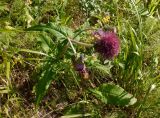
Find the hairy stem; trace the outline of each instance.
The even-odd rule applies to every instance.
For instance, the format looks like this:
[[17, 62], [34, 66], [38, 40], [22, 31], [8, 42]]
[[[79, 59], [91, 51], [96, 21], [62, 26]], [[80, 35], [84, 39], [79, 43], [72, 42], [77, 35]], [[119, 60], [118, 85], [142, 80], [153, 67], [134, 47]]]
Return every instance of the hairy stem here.
[[93, 47], [94, 45], [93, 44], [89, 44], [81, 42], [74, 40], [70, 39], [70, 41], [76, 44], [87, 47]]

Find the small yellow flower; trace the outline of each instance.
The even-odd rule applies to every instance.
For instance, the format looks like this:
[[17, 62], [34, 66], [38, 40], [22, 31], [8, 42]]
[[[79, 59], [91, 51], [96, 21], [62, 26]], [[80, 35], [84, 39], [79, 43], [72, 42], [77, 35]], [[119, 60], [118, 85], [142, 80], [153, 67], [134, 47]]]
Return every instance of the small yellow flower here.
[[108, 23], [110, 19], [110, 16], [107, 15], [107, 17], [106, 15], [103, 19], [102, 17], [102, 22], [104, 23]]

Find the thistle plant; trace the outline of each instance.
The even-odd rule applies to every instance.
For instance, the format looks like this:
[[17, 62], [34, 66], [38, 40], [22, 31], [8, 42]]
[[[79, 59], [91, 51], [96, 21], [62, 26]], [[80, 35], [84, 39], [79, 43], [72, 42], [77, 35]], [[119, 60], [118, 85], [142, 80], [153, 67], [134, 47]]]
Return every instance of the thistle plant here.
[[[65, 118], [72, 117], [88, 117], [92, 118], [115, 117], [159, 117], [160, 105], [160, 70], [160, 44], [160, 39], [159, 6], [160, 0], [152, 0], [147, 2], [147, 0], [129, 0], [125, 1], [116, 0], [112, 1], [94, 0], [82, 0], [78, 1], [72, 0], [62, 0], [58, 1], [48, 0], [24, 0], [1, 0], [0, 5], [0, 59], [0, 117], [54, 117], [52, 116]], [[117, 32], [109, 26], [117, 26]], [[35, 105], [31, 104], [35, 101]]]
[[[46, 38], [44, 35], [42, 38], [42, 43], [46, 43], [41, 46], [44, 46], [45, 44], [45, 50], [47, 45], [48, 45], [49, 53], [48, 51], [46, 52], [49, 57], [55, 59], [55, 61], [61, 61], [54, 55], [60, 55], [64, 57], [67, 55], [71, 55], [66, 59], [69, 61], [73, 60], [72, 61], [74, 71], [78, 73], [79, 76], [84, 79], [89, 79], [89, 73], [90, 75], [88, 68], [88, 63], [92, 63], [86, 60], [86, 62], [85, 63], [84, 57], [81, 52], [79, 52], [76, 50], [80, 47], [79, 46], [87, 47], [85, 48], [89, 47], [93, 50], [94, 48], [95, 53], [99, 53], [100, 57], [102, 57], [104, 59], [112, 59], [116, 56], [118, 55], [120, 48], [120, 44], [117, 34], [112, 31], [104, 31], [101, 29], [97, 30], [99, 31], [93, 31], [95, 32], [90, 34], [96, 38], [92, 44], [88, 43], [81, 42], [78, 38], [82, 32], [86, 32], [87, 30], [79, 30], [74, 31], [71, 29], [67, 27], [56, 25], [58, 24], [51, 23], [47, 23], [49, 24], [43, 25], [34, 26], [32, 27], [27, 29], [27, 31], [44, 31], [51, 34], [55, 36], [58, 44], [62, 49], [57, 49], [61, 52], [58, 52], [58, 54], [54, 53], [57, 52], [54, 42], [50, 39], [46, 39]], [[36, 90], [38, 103], [37, 101], [37, 105], [38, 104], [44, 95], [46, 91], [51, 83], [51, 78], [48, 80], [44, 80], [47, 78], [43, 74], [38, 84], [37, 83], [37, 88]], [[90, 67], [94, 66], [98, 64], [100, 70], [101, 69], [103, 71], [105, 70], [100, 63], [99, 65], [98, 62], [93, 62], [90, 66]], [[53, 63], [54, 66], [56, 64], [52, 61], [46, 63]], [[46, 83], [45, 85], [43, 81], [46, 81]], [[90, 53], [92, 55], [94, 52]], [[47, 89], [46, 88], [45, 86], [47, 86]], [[64, 48], [65, 50], [65, 51], [63, 50]], [[80, 55], [80, 56], [77, 55], [81, 54]], [[41, 89], [44, 88], [44, 90]], [[38, 91], [41, 90], [41, 92]]]

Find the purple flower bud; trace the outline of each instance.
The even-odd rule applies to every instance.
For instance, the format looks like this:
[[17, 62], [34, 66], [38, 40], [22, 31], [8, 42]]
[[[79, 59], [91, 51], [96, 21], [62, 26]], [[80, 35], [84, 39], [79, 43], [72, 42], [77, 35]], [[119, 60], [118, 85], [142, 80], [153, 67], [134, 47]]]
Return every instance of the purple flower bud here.
[[73, 58], [72, 61], [73, 61], [73, 65], [75, 69], [78, 73], [83, 79], [89, 79], [89, 74], [88, 70], [85, 65], [84, 60], [84, 55], [81, 54], [77, 59]]
[[85, 65], [83, 64], [75, 64], [75, 70], [78, 71], [83, 71], [85, 69]]
[[120, 45], [119, 40], [116, 34], [113, 32], [106, 31], [106, 32], [101, 30], [97, 32], [99, 35], [100, 39], [98, 39], [95, 43], [94, 47], [96, 52], [97, 52], [105, 59], [111, 59], [116, 56], [118, 55], [120, 49]]

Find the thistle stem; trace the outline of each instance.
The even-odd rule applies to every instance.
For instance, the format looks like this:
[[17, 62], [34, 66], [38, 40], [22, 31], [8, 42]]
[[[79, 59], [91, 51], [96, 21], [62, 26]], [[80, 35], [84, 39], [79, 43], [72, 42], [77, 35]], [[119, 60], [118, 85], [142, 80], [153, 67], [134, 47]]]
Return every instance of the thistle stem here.
[[67, 38], [70, 45], [75, 55], [77, 54], [77, 53], [72, 43], [70, 38]]
[[93, 47], [94, 45], [93, 44], [89, 44], [81, 42], [74, 40], [70, 39], [70, 41], [76, 44], [87, 47]]

